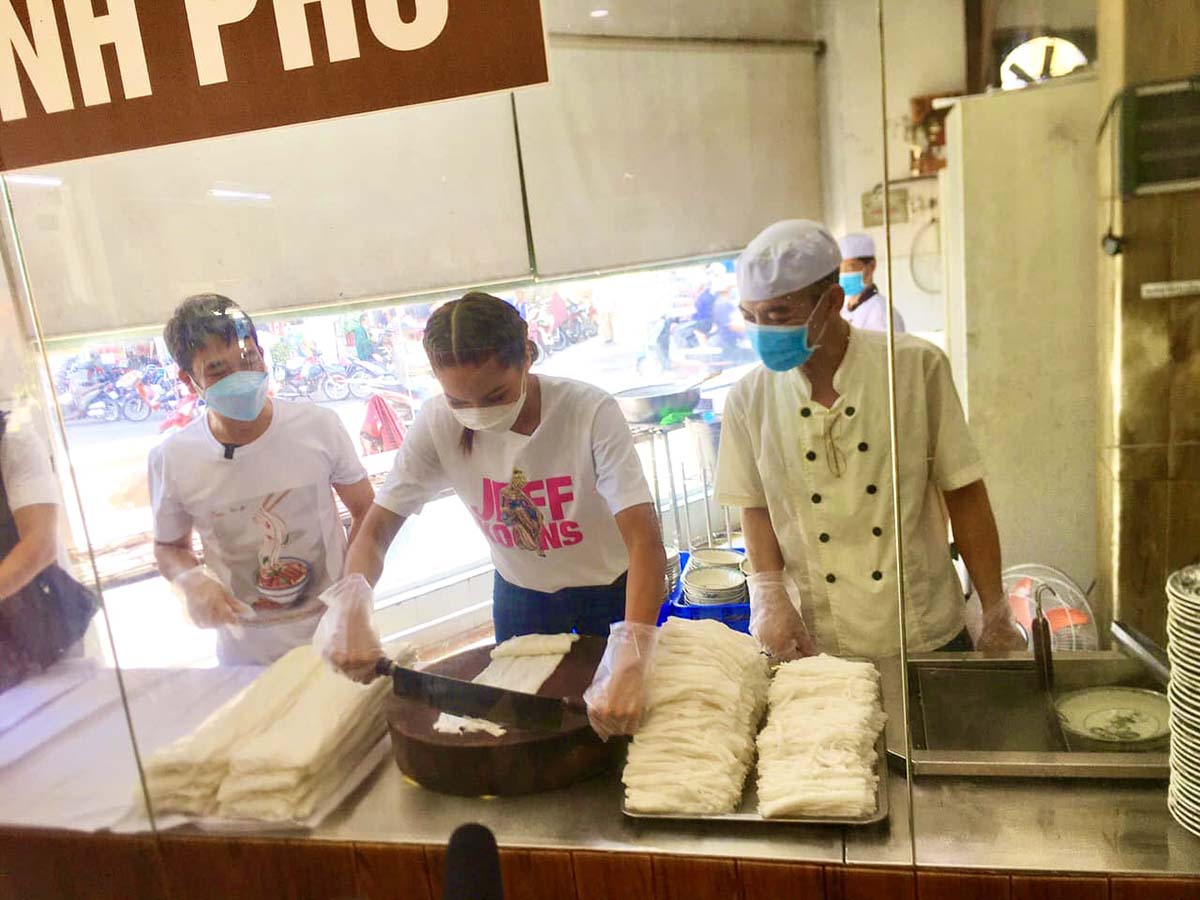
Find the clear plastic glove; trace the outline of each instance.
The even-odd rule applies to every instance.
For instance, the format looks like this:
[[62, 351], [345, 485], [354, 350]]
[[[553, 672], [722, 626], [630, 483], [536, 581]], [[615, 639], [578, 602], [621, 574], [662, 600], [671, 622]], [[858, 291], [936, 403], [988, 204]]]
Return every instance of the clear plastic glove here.
[[793, 604], [788, 594], [784, 572], [778, 571], [752, 574], [748, 578], [751, 611], [750, 631], [766, 652], [774, 658], [784, 662], [816, 654], [816, 648], [800, 613]]
[[655, 625], [623, 621], [612, 625], [606, 649], [591, 684], [583, 696], [588, 708], [588, 717], [594, 731], [604, 740], [619, 734], [633, 734], [639, 727], [644, 710], [647, 684], [651, 669], [659, 631]]
[[211, 628], [235, 624], [241, 619], [255, 618], [255, 613], [252, 607], [236, 599], [213, 571], [206, 566], [201, 565], [186, 570], [174, 579], [171, 586], [182, 599], [187, 617], [198, 628]]
[[1006, 597], [983, 605], [982, 629], [976, 642], [976, 650], [983, 652], [1024, 651], [1028, 649], [1028, 640], [1017, 624], [1011, 605]]
[[313, 635], [313, 645], [324, 660], [347, 677], [359, 683], [370, 683], [376, 676], [376, 663], [385, 656], [379, 635], [372, 621], [374, 594], [372, 587], [361, 574], [354, 574], [335, 583], [320, 594], [320, 599], [327, 607]]

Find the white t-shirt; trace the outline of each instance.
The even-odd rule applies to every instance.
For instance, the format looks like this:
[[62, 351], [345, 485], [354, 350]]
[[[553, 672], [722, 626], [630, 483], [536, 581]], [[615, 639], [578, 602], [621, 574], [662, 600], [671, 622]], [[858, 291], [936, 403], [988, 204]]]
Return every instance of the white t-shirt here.
[[60, 501], [58, 484], [52, 468], [49, 452], [31, 424], [20, 420], [17, 416], [9, 414], [3, 438], [0, 441], [0, 469], [10, 508], [14, 511], [29, 506], [45, 504], [59, 505]]
[[468, 507], [490, 544], [492, 561], [503, 578], [518, 587], [549, 593], [568, 587], [608, 585], [628, 569], [627, 551], [613, 516], [623, 510], [652, 500], [629, 429], [614, 399], [598, 388], [572, 380], [540, 375], [541, 421], [533, 434], [475, 432], [472, 452], [466, 455], [460, 445], [463, 430], [442, 395], [424, 404], [396, 458], [392, 471], [375, 503], [403, 517], [414, 515], [443, 488], [451, 486]]
[[[839, 397], [830, 410], [811, 400], [811, 384], [800, 368], [778, 374], [758, 366], [734, 386], [724, 407], [717, 476], [717, 500], [721, 505], [768, 509], [789, 574], [800, 592], [802, 612], [822, 651], [843, 656], [888, 657], [900, 652], [887, 385], [888, 371], [885, 334], [851, 328], [847, 352], [832, 381]], [[964, 628], [965, 601], [949, 553], [949, 537], [942, 495], [983, 478], [982, 462], [970, 435], [945, 355], [936, 347], [911, 335], [897, 335], [896, 347], [901, 523], [904, 535], [909, 650], [922, 653], [945, 645]]]
[[[852, 311], [844, 304], [841, 311], [843, 318], [849, 322], [853, 327], [863, 330], [886, 331], [887, 313], [886, 301], [882, 294], [877, 293], [860, 304]], [[906, 331], [904, 321], [898, 309], [893, 309], [894, 329], [897, 333]]]
[[[149, 481], [156, 541], [173, 543], [196, 528], [201, 538], [206, 563], [238, 599], [255, 608], [256, 617], [218, 631], [218, 656], [223, 664], [266, 664], [311, 638], [323, 608], [317, 596], [342, 574], [347, 538], [338, 514], [331, 486], [355, 484], [367, 475], [337, 414], [313, 404], [275, 400], [273, 418], [266, 432], [254, 442], [237, 448], [230, 459], [202, 416], [150, 452]], [[307, 583], [297, 599], [289, 602], [261, 586], [259, 576], [276, 564], [300, 563], [308, 576], [292, 571]]]

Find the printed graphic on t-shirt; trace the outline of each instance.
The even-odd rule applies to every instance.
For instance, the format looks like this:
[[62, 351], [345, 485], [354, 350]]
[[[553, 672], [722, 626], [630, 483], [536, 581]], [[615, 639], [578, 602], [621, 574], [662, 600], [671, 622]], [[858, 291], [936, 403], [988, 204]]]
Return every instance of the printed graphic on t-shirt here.
[[571, 475], [556, 476], [530, 481], [521, 468], [514, 468], [510, 481], [507, 485], [485, 477], [482, 483], [482, 509], [472, 505], [471, 511], [484, 534], [491, 543], [506, 548], [519, 548], [544, 557], [549, 550], [571, 547], [582, 543], [584, 536], [579, 522], [568, 519], [568, 506], [575, 500], [574, 481]]
[[328, 490], [327, 486], [309, 485], [253, 498], [213, 511], [211, 521], [214, 548], [205, 543], [206, 555], [219, 574], [227, 577], [232, 594], [256, 610], [255, 624], [275, 623], [310, 615], [317, 596], [328, 584], [324, 544], [319, 513], [319, 490]]

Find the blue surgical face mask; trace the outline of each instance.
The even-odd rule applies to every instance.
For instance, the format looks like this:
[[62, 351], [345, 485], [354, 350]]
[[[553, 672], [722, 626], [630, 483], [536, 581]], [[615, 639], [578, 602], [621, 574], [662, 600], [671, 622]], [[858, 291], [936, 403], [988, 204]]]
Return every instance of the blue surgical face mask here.
[[862, 271], [848, 272], [839, 274], [839, 282], [846, 295], [850, 297], [856, 296], [862, 293], [865, 289], [865, 285]]
[[266, 403], [269, 387], [268, 375], [264, 372], [256, 371], [239, 371], [226, 376], [215, 383], [204, 391], [204, 398], [209, 408], [219, 415], [233, 420], [247, 422], [256, 420], [261, 413]]
[[760, 325], [746, 322], [747, 334], [751, 345], [768, 369], [778, 372], [790, 371], [807, 363], [820, 344], [818, 340], [809, 344], [809, 322], [826, 299], [823, 295], [803, 325], [785, 326]]

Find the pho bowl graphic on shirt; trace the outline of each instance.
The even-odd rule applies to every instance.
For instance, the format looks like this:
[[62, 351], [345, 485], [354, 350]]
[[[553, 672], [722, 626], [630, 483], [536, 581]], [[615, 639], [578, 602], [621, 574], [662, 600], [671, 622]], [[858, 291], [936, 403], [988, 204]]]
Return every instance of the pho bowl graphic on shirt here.
[[228, 570], [222, 574], [236, 598], [254, 608], [257, 617], [242, 624], [264, 625], [306, 618], [319, 612], [318, 596], [332, 581], [327, 570], [325, 545], [319, 517], [313, 513], [318, 507], [318, 485], [308, 485], [245, 500], [213, 511], [211, 520], [213, 533], [223, 552], [221, 561]]
[[473, 505], [469, 508], [484, 534], [491, 543], [504, 548], [516, 548], [535, 553], [545, 558], [547, 551], [575, 546], [583, 542], [584, 536], [579, 522], [569, 519], [571, 505], [575, 500], [574, 479], [570, 474], [531, 480], [520, 467], [514, 467], [509, 483], [505, 484], [486, 477], [482, 481], [482, 508]]

